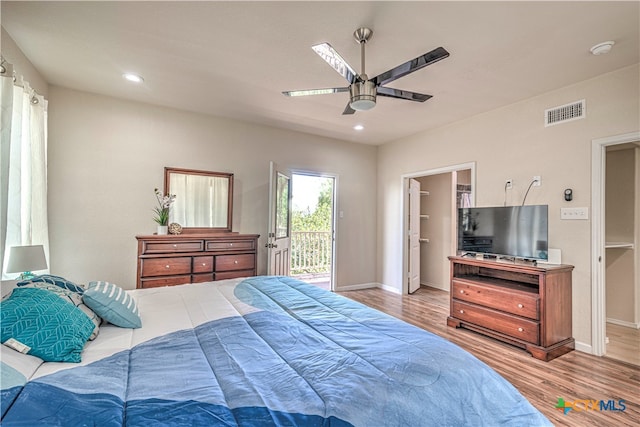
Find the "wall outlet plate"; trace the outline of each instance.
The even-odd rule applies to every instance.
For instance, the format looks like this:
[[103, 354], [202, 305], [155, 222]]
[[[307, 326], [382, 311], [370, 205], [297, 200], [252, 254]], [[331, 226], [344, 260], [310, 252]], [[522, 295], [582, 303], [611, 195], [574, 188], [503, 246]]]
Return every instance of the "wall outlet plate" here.
[[561, 208], [561, 220], [588, 220], [589, 218], [588, 207], [577, 207], [575, 208]]

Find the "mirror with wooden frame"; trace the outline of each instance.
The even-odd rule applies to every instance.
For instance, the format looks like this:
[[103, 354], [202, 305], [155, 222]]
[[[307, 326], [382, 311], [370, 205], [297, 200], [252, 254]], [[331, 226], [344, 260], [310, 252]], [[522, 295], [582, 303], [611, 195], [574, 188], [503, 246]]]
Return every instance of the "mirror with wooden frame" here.
[[170, 221], [181, 225], [184, 233], [213, 232], [232, 232], [233, 196], [233, 173], [227, 173], [178, 168], [165, 167], [164, 182], [165, 194], [175, 194], [176, 198], [170, 213]]

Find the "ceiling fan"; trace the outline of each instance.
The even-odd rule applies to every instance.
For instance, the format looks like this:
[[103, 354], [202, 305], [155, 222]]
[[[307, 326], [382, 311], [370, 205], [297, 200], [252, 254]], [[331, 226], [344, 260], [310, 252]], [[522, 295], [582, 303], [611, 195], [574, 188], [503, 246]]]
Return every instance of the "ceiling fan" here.
[[313, 50], [333, 68], [349, 82], [349, 86], [345, 87], [289, 91], [281, 92], [287, 96], [300, 96], [317, 95], [342, 92], [350, 92], [349, 102], [342, 114], [353, 114], [357, 111], [364, 111], [373, 108], [376, 104], [376, 95], [419, 102], [424, 102], [433, 96], [414, 92], [391, 88], [382, 86], [445, 58], [449, 57], [449, 52], [441, 46], [433, 50], [370, 79], [365, 72], [365, 45], [374, 32], [368, 28], [359, 28], [354, 33], [355, 40], [360, 44], [361, 52], [361, 73], [357, 74], [354, 70], [328, 42], [312, 46]]

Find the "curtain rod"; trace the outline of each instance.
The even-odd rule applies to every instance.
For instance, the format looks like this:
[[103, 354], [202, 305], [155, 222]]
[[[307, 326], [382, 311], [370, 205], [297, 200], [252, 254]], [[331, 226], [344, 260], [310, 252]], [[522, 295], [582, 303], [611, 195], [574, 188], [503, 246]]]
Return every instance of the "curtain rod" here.
[[12, 63], [7, 62], [5, 58], [0, 54], [0, 76], [12, 77], [14, 85], [22, 88], [27, 90], [31, 96], [30, 99], [31, 104], [36, 105], [40, 103], [40, 98], [45, 99], [44, 96], [41, 95], [26, 82], [24, 80], [22, 75], [18, 78], [16, 75], [16, 71]]

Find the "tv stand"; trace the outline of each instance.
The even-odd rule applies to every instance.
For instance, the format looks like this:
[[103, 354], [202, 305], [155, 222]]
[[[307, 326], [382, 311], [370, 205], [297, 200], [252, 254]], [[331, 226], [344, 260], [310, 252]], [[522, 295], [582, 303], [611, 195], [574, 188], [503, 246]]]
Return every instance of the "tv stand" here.
[[573, 350], [575, 345], [572, 335], [572, 315], [571, 278], [573, 265], [538, 266], [529, 264], [518, 264], [450, 256], [451, 269], [450, 315], [447, 319], [448, 326], [472, 330], [524, 349], [540, 360], [548, 361]]

